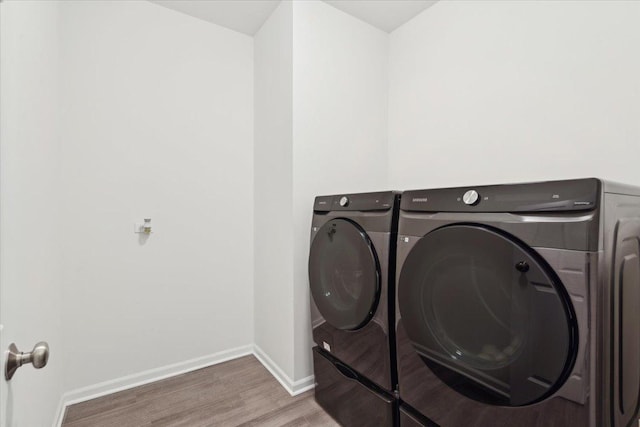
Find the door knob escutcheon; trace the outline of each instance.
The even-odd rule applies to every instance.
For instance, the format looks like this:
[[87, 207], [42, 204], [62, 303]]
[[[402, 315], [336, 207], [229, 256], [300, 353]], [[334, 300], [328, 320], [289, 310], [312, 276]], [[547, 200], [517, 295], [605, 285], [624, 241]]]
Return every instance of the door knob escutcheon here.
[[5, 367], [5, 378], [7, 381], [11, 380], [18, 368], [25, 364], [31, 363], [36, 369], [43, 368], [47, 364], [49, 356], [49, 345], [45, 342], [38, 342], [31, 352], [24, 353], [19, 351], [14, 343], [10, 344], [9, 348], [7, 352]]

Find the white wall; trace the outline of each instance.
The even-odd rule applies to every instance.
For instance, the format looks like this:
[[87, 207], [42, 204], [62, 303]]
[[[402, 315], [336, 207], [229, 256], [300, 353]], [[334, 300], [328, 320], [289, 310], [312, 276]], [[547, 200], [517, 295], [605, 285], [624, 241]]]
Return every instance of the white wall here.
[[292, 304], [293, 286], [293, 266], [292, 149], [292, 5], [290, 1], [282, 1], [277, 8], [254, 37], [254, 199], [255, 209], [254, 228], [255, 258], [254, 279], [254, 317], [255, 343], [261, 353], [267, 356], [275, 366], [282, 370], [283, 380], [293, 388], [293, 334], [294, 312]]
[[[61, 261], [60, 205], [58, 172], [59, 164], [58, 115], [58, 4], [48, 1], [2, 2], [0, 6], [0, 155], [0, 312], [4, 328], [1, 332], [0, 426], [10, 427], [49, 426], [56, 413], [62, 390], [64, 358], [61, 321], [62, 304], [60, 291]], [[42, 340], [49, 341], [51, 352], [48, 366], [40, 371], [28, 366], [19, 369], [9, 384], [4, 379], [5, 349], [14, 341], [20, 351], [30, 351], [35, 343]]]
[[320, 1], [283, 2], [255, 36], [255, 343], [274, 366], [276, 372], [291, 391], [298, 392], [312, 385], [311, 339], [307, 267], [313, 198], [317, 195], [344, 192], [374, 191], [386, 187], [387, 83], [388, 35]]
[[293, 2], [293, 137], [294, 291], [293, 295], [295, 354], [295, 379], [299, 380], [312, 373], [311, 352], [312, 343], [309, 319], [308, 255], [313, 201], [316, 195], [351, 192], [379, 191], [387, 188], [387, 80], [388, 34], [321, 1]]
[[389, 168], [391, 186], [403, 189], [593, 176], [640, 184], [640, 49], [640, 2], [441, 1], [392, 33], [390, 39]]
[[[65, 205], [63, 251], [65, 255], [64, 302], [64, 339], [70, 350], [64, 385], [69, 390], [252, 344], [253, 340], [253, 47], [252, 38], [147, 2], [71, 1], [61, 5], [61, 92], [65, 96], [62, 117], [63, 192]], [[155, 231], [147, 240], [133, 233], [133, 223], [150, 216]]]

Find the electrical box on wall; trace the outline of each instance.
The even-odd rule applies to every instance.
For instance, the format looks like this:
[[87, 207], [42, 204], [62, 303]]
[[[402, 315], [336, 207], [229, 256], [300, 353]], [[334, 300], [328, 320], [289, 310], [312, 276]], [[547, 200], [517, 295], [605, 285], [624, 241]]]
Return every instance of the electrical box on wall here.
[[152, 232], [151, 218], [145, 218], [143, 223], [135, 223], [134, 226], [134, 233], [143, 234], [151, 234]]

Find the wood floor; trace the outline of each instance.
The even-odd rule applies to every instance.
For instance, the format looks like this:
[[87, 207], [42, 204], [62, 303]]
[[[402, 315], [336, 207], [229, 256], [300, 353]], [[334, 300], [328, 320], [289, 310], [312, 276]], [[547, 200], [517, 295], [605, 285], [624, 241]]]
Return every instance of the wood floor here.
[[74, 405], [66, 410], [63, 427], [114, 427], [177, 426], [194, 427], [217, 426], [271, 426], [276, 427], [319, 426], [334, 427], [339, 425], [318, 406], [314, 399], [313, 390], [294, 397], [290, 396], [254, 356], [247, 356], [235, 360]]

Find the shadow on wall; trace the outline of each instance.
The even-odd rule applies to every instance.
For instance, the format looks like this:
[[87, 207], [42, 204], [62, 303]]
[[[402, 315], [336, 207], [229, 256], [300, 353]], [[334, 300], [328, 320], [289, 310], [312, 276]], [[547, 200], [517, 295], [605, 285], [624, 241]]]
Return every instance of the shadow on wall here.
[[142, 246], [146, 244], [150, 237], [150, 234], [144, 233], [138, 233], [138, 242], [140, 246]]
[[3, 410], [6, 415], [6, 425], [9, 426], [13, 425], [13, 416], [14, 400], [14, 396], [12, 388], [12, 385], [9, 381], [7, 384], [7, 395], [6, 406]]

